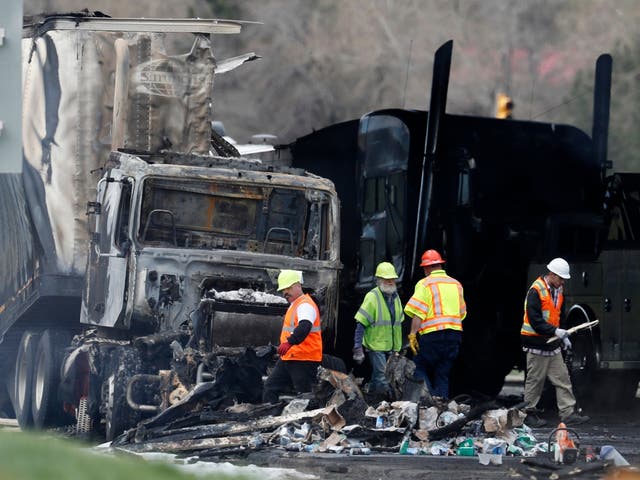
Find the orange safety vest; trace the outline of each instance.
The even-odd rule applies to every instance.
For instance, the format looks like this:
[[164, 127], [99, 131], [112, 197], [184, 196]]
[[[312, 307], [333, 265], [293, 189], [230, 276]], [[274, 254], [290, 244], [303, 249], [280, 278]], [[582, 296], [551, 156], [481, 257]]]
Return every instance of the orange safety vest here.
[[418, 316], [421, 320], [420, 327], [418, 333], [422, 335], [441, 330], [447, 329], [463, 331], [462, 322], [466, 316], [466, 304], [464, 299], [462, 285], [456, 280], [446, 275], [445, 270], [433, 270], [431, 274], [418, 282], [415, 293], [408, 302], [405, 308], [405, 313], [412, 317]]
[[311, 297], [307, 294], [303, 294], [294, 301], [289, 307], [285, 315], [282, 329], [280, 337], [280, 343], [284, 343], [293, 332], [298, 325], [299, 321], [297, 314], [297, 307], [306, 302], [313, 307], [316, 313], [316, 318], [309, 333], [302, 343], [293, 346], [280, 359], [284, 361], [290, 360], [305, 361], [316, 361], [320, 362], [322, 359], [322, 345], [320, 319], [319, 309]]
[[[555, 305], [550, 291], [543, 277], [539, 277], [534, 282], [530, 288], [535, 289], [537, 292], [541, 302], [541, 307], [543, 319], [558, 329], [560, 322], [560, 315], [564, 297], [562, 289], [559, 290], [558, 297], [557, 306]], [[521, 330], [521, 335], [530, 336], [545, 336], [538, 333], [534, 330], [530, 323], [527, 312], [527, 301], [525, 298], [523, 324]]]

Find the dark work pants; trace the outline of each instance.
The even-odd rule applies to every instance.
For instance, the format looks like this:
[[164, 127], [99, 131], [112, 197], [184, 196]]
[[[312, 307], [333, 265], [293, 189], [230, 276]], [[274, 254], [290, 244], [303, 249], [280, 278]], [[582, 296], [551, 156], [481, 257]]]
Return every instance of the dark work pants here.
[[454, 362], [457, 358], [461, 342], [462, 336], [461, 332], [448, 329], [432, 332], [418, 337], [419, 347], [418, 355], [413, 358], [416, 365], [415, 377], [424, 379], [431, 394], [431, 395], [449, 399], [449, 374]]
[[369, 384], [369, 393], [373, 393], [380, 392], [385, 393], [391, 389], [385, 374], [387, 359], [389, 355], [389, 352], [375, 351], [368, 351], [367, 354], [372, 367], [372, 372]]
[[292, 360], [284, 361], [279, 359], [265, 382], [263, 394], [263, 403], [276, 403], [280, 394], [290, 391], [291, 386], [296, 393], [310, 392], [317, 379], [317, 369], [321, 362], [307, 361], [298, 361]]

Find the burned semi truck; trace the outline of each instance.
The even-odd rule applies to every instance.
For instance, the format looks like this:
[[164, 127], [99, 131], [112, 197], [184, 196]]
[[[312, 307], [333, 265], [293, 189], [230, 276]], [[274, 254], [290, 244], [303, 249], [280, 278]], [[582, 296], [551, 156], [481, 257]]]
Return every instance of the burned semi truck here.
[[252, 53], [220, 61], [213, 56], [212, 35], [240, 33], [243, 23], [214, 20], [117, 19], [85, 13], [25, 19], [23, 38], [23, 173], [0, 176], [3, 265], [0, 289], [0, 356], [4, 411], [9, 411], [8, 397], [21, 427], [45, 427], [74, 421], [80, 431], [103, 430], [110, 440], [147, 412], [157, 412], [179, 401], [196, 383], [209, 375], [207, 357], [216, 348], [277, 344], [287, 302], [276, 293], [278, 272], [283, 268], [302, 270], [305, 288], [314, 295], [322, 313], [325, 340], [332, 343], [338, 298], [339, 244], [339, 207], [335, 188], [330, 181], [298, 169], [264, 163], [258, 158], [240, 158], [237, 149], [210, 129], [213, 77], [257, 57]]
[[[435, 247], [445, 255], [447, 272], [463, 283], [468, 310], [461, 353], [452, 377], [454, 392], [497, 395], [509, 370], [524, 363], [519, 337], [527, 288], [552, 257], [563, 256], [572, 264], [572, 279], [565, 285], [569, 327], [598, 318], [599, 326], [573, 336], [574, 350], [568, 361], [578, 395], [597, 392], [593, 382], [608, 380], [607, 397], [633, 399], [640, 376], [640, 327], [637, 304], [640, 282], [637, 270], [640, 241], [640, 174], [608, 174], [607, 137], [612, 59], [606, 54], [597, 60], [593, 136], [568, 125], [445, 114], [453, 42], [448, 42], [436, 52], [429, 112], [398, 109], [375, 111], [355, 120], [332, 125], [296, 140], [291, 146], [293, 164], [334, 180], [342, 202], [342, 228], [341, 317], [352, 318], [364, 293], [374, 285], [374, 268], [379, 261], [392, 261], [399, 273], [399, 287], [406, 302], [422, 272], [418, 265], [423, 250]], [[341, 350], [350, 351], [354, 323], [342, 320]]]

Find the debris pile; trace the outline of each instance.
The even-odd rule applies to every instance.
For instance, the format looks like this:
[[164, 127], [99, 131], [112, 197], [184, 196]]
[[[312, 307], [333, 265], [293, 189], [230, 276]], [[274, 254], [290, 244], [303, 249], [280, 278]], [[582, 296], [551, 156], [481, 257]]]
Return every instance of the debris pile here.
[[[405, 382], [410, 397], [418, 390], [420, 394], [417, 401], [402, 399], [407, 393], [397, 381], [393, 387], [400, 400], [383, 399], [374, 403], [372, 396], [363, 393], [357, 380], [351, 375], [322, 367], [318, 368], [318, 382], [314, 392], [293, 397], [283, 397], [276, 404], [234, 403], [236, 393], [250, 391], [246, 386], [238, 385], [249, 378], [237, 374], [245, 367], [242, 362], [255, 361], [255, 355], [245, 354], [232, 361], [221, 362], [212, 381], [199, 383], [182, 399], [154, 417], [145, 420], [116, 439], [112, 446], [135, 452], [168, 452], [207, 458], [241, 456], [260, 449], [279, 449], [284, 452], [306, 452], [351, 455], [367, 455], [379, 453], [392, 453], [405, 455], [476, 456], [482, 465], [501, 464], [504, 456], [523, 457], [522, 468], [542, 468], [539, 456], [551, 465], [558, 464], [558, 456], [552, 454], [558, 443], [555, 438], [539, 439], [525, 423], [526, 414], [516, 406], [508, 408], [498, 406], [494, 400], [474, 402], [469, 399], [445, 401], [429, 396], [424, 388], [416, 388], [412, 382]], [[587, 452], [575, 452], [582, 461], [589, 460]], [[564, 464], [576, 462], [576, 454], [570, 462], [566, 451]], [[590, 460], [599, 459], [592, 448]], [[406, 366], [400, 362], [399, 367], [402, 372]]]

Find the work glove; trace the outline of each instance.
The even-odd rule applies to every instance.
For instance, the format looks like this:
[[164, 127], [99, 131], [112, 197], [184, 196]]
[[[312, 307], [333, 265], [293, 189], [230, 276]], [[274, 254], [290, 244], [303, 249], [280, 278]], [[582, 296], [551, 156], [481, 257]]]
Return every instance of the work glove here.
[[287, 352], [292, 346], [289, 342], [284, 342], [282, 343], [281, 343], [277, 350], [279, 355], [282, 356], [286, 354]]
[[362, 347], [354, 347], [353, 350], [353, 360], [359, 365], [363, 363], [365, 356], [364, 357], [364, 352]]
[[556, 328], [554, 333], [556, 337], [561, 338], [559, 339], [564, 339], [568, 337], [568, 334], [567, 330], [560, 328]]
[[562, 339], [562, 348], [565, 350], [569, 350], [572, 348], [572, 344], [567, 335], [566, 337]]
[[413, 333], [408, 335], [409, 343], [410, 348], [413, 354], [417, 356], [419, 349], [418, 341], [415, 333]]

